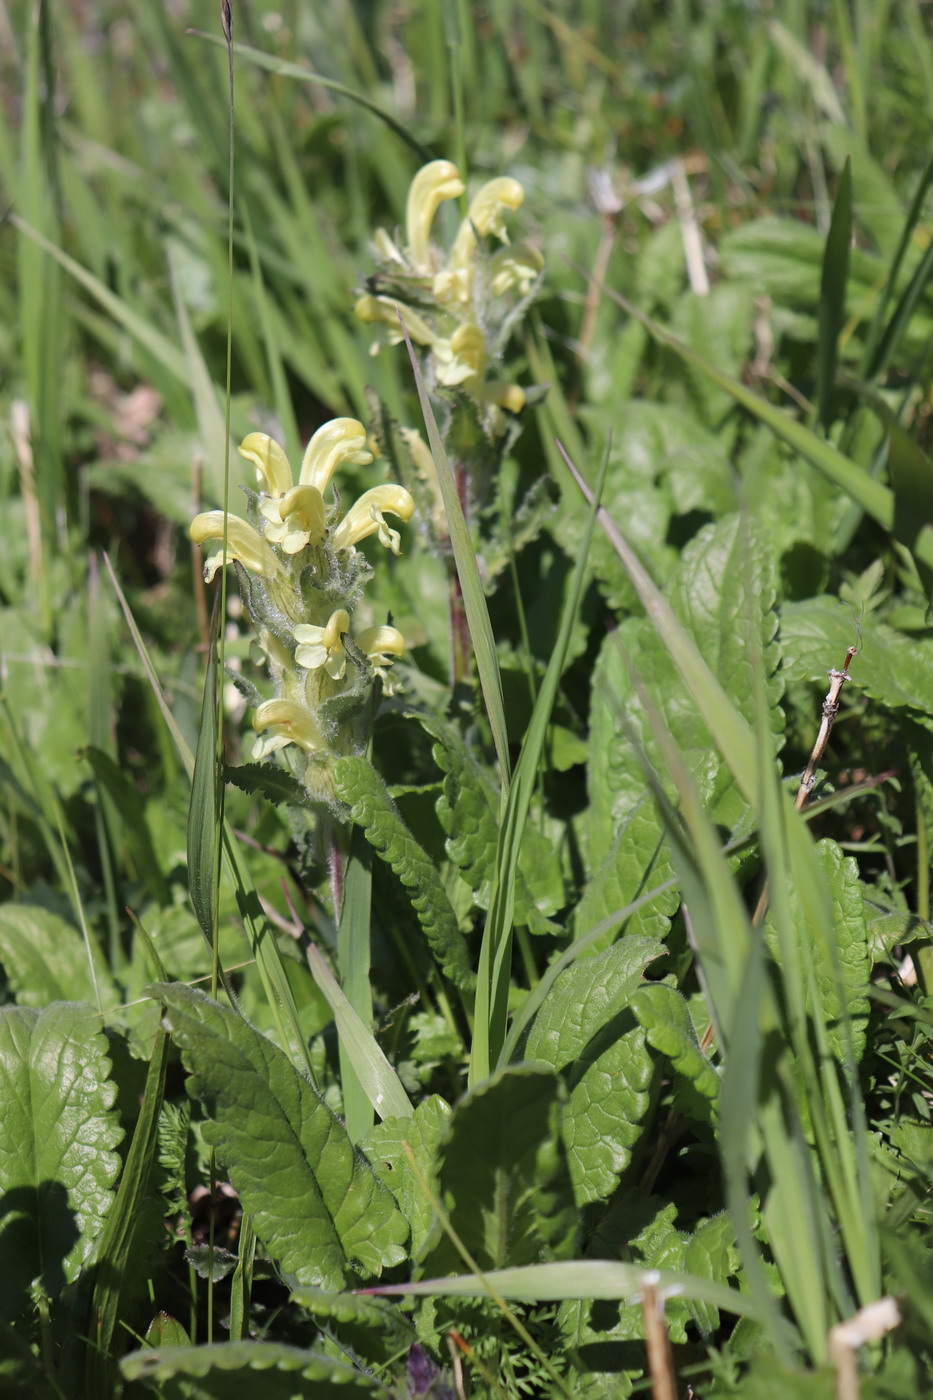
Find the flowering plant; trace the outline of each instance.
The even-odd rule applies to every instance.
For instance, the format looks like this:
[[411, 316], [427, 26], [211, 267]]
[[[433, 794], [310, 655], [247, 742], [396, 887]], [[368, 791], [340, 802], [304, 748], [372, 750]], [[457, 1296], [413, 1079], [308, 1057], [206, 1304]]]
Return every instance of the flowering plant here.
[[365, 742], [366, 712], [376, 678], [391, 690], [390, 666], [405, 648], [403, 635], [391, 625], [373, 626], [352, 634], [349, 619], [373, 570], [356, 545], [373, 534], [394, 553], [400, 552], [400, 535], [386, 520], [387, 515], [406, 521], [413, 515], [413, 499], [404, 487], [389, 483], [370, 488], [343, 513], [337, 500], [327, 501], [333, 476], [343, 464], [367, 465], [373, 460], [361, 422], [342, 417], [324, 424], [312, 437], [301, 461], [297, 483], [283, 448], [266, 433], [252, 433], [240, 444], [239, 453], [255, 466], [260, 489], [247, 491], [247, 520], [216, 510], [201, 513], [191, 522], [190, 536], [199, 546], [212, 541], [216, 546], [205, 561], [205, 577], [209, 582], [224, 562], [238, 565], [244, 602], [256, 630], [256, 644], [265, 661], [276, 693], [267, 699], [238, 679], [253, 701], [254, 759], [264, 759], [282, 749], [311, 798], [336, 806], [330, 771], [335, 758], [360, 751]]

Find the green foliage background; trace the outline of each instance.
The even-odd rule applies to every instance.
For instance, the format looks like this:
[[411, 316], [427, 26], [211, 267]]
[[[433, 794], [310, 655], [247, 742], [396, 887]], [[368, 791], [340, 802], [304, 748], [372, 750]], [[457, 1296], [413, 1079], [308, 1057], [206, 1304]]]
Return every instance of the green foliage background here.
[[[699, 1396], [916, 1396], [932, 1374], [929, 832], [933, 814], [933, 480], [929, 449], [933, 56], [928, 7], [915, 2], [620, 3], [502, 0], [245, 4], [235, 10], [235, 176], [229, 185], [227, 61], [216, 16], [199, 6], [15, 2], [0, 13], [0, 970], [0, 1392], [12, 1395], [304, 1396], [437, 1394], [470, 1394], [624, 1396], [649, 1387], [644, 1288], [661, 1289], [672, 1353], [656, 1362]], [[545, 255], [541, 292], [505, 347], [502, 374], [533, 392], [482, 506], [455, 541], [477, 658], [469, 675], [450, 686], [449, 566], [413, 521], [399, 559], [375, 560], [370, 622], [390, 614], [408, 642], [400, 694], [382, 701], [368, 754], [340, 761], [346, 900], [336, 908], [322, 831], [312, 832], [285, 771], [245, 769], [247, 718], [223, 681], [226, 786], [214, 984], [210, 943], [218, 846], [213, 768], [194, 770], [210, 624], [186, 525], [223, 500], [228, 302], [232, 326], [230, 444], [259, 429], [280, 438], [292, 459], [326, 418], [359, 416], [381, 447], [387, 477], [405, 466], [398, 425], [429, 431], [405, 349], [373, 355], [352, 306], [373, 268], [372, 232], [399, 226], [418, 166], [439, 157], [456, 161], [471, 189], [505, 172], [522, 181], [526, 202], [508, 225]], [[791, 810], [831, 671], [858, 645], [806, 823]], [[838, 1323], [888, 1295], [901, 1315], [858, 1352], [860, 1380], [839, 1367]], [[225, 660], [258, 683], [231, 574]], [[590, 483], [636, 560], [594, 518], [567, 461]], [[459, 444], [433, 443], [443, 485]], [[230, 451], [231, 510], [248, 474]], [[442, 209], [436, 233], [449, 241], [462, 210]]]

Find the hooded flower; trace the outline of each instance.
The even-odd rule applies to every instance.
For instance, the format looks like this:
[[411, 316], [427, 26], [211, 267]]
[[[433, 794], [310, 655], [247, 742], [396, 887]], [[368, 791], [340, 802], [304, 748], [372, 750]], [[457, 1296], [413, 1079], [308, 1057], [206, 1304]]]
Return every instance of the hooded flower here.
[[226, 519], [227, 546], [224, 554], [225, 513], [221, 510], [214, 510], [196, 515], [189, 528], [189, 534], [194, 543], [202, 545], [209, 540], [220, 541], [220, 547], [209, 555], [204, 564], [205, 580], [211, 582], [221, 564], [236, 561], [242, 563], [252, 574], [272, 580], [281, 571], [281, 566], [275, 554], [260, 534], [251, 526], [237, 517], [227, 514]]
[[240, 454], [255, 465], [258, 479], [265, 484], [258, 508], [265, 521], [265, 537], [281, 547], [286, 554], [294, 555], [307, 546], [316, 547], [323, 542], [326, 532], [326, 511], [323, 494], [336, 468], [345, 463], [365, 465], [374, 460], [366, 447], [366, 435], [362, 424], [351, 418], [338, 418], [323, 425], [312, 437], [303, 456], [298, 483], [293, 485], [292, 472], [283, 448], [266, 433], [249, 434], [239, 446]]
[[400, 535], [387, 525], [384, 516], [385, 511], [405, 521], [410, 519], [414, 509], [412, 497], [405, 488], [394, 484], [384, 484], [368, 490], [356, 501], [333, 533], [332, 546], [337, 551], [349, 548], [378, 531], [379, 542], [398, 556], [400, 548]]
[[260, 704], [254, 714], [252, 723], [259, 736], [253, 748], [253, 758], [257, 760], [268, 757], [272, 753], [290, 744], [295, 744], [309, 755], [318, 752], [323, 746], [320, 733], [309, 710], [296, 701], [287, 699], [273, 699]]

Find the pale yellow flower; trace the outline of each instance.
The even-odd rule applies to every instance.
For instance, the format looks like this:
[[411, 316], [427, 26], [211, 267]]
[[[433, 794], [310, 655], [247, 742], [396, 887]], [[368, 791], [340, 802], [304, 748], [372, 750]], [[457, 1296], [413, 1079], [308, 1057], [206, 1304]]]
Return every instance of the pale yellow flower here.
[[324, 667], [333, 680], [341, 679], [346, 672], [346, 654], [343, 644], [343, 635], [349, 631], [350, 616], [345, 609], [338, 609], [333, 613], [325, 628], [309, 624], [301, 624], [291, 629], [298, 644], [295, 653], [295, 659], [298, 665], [310, 670]]
[[221, 510], [214, 510], [196, 515], [189, 528], [190, 538], [199, 546], [210, 540], [220, 541], [220, 546], [205, 559], [204, 576], [209, 583], [221, 565], [236, 560], [258, 576], [271, 579], [281, 571], [281, 566], [273, 551], [259, 533], [243, 520], [228, 514], [226, 518], [227, 545], [225, 558], [223, 545], [225, 513]]
[[390, 297], [365, 294], [358, 299], [354, 307], [356, 316], [365, 323], [376, 325], [380, 334], [371, 347], [371, 353], [377, 353], [383, 344], [398, 345], [404, 338], [399, 319], [399, 309], [412, 342], [426, 346], [433, 346], [438, 337], [423, 318], [408, 305], [399, 303]]
[[253, 749], [253, 758], [259, 760], [290, 744], [294, 744], [310, 755], [323, 747], [320, 734], [309, 710], [294, 700], [274, 699], [262, 703], [255, 711], [252, 722], [254, 728], [259, 735]]
[[365, 628], [355, 639], [358, 646], [367, 656], [376, 674], [381, 677], [387, 694], [393, 694], [393, 688], [388, 671], [395, 659], [404, 653], [404, 637], [398, 629], [388, 625]]
[[265, 536], [292, 556], [307, 546], [317, 547], [325, 537], [325, 509], [323, 493], [337, 467], [346, 463], [365, 465], [374, 460], [366, 447], [366, 432], [359, 420], [338, 418], [325, 423], [312, 437], [304, 453], [297, 485], [293, 485], [292, 470], [283, 448], [266, 433], [250, 433], [239, 446], [240, 454], [255, 465], [258, 479], [266, 485], [259, 503], [260, 512], [266, 522]]
[[413, 180], [409, 189], [406, 213], [406, 228], [409, 256], [417, 271], [431, 271], [430, 246], [430, 234], [436, 212], [440, 204], [463, 194], [465, 189], [456, 165], [446, 160], [436, 160], [422, 167]]
[[415, 503], [406, 489], [396, 484], [385, 484], [367, 490], [352, 506], [334, 532], [331, 543], [335, 551], [349, 548], [377, 531], [379, 542], [397, 555], [400, 548], [400, 535], [389, 527], [384, 518], [385, 511], [406, 521], [412, 517]]

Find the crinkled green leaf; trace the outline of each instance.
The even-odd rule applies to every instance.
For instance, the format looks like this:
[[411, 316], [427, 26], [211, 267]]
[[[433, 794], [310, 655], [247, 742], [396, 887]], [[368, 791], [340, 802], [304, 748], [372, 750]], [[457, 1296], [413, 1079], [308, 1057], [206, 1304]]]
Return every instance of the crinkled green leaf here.
[[[447, 835], [447, 851], [471, 890], [477, 907], [488, 910], [491, 898], [491, 876], [496, 867], [498, 843], [498, 796], [488, 777], [456, 732], [433, 716], [418, 715], [422, 727], [437, 741], [432, 752], [444, 775], [443, 792], [437, 803], [437, 815]], [[554, 932], [554, 926], [547, 916], [557, 911], [564, 901], [559, 866], [549, 842], [530, 822], [525, 824], [515, 886], [514, 922], [536, 934]]]
[[[627, 1242], [633, 1261], [664, 1275], [685, 1275], [693, 1280], [708, 1280], [722, 1289], [738, 1271], [739, 1263], [729, 1216], [722, 1214], [701, 1222], [692, 1236], [676, 1228], [677, 1207], [673, 1202], [660, 1207], [649, 1222]], [[642, 1311], [638, 1303], [627, 1299], [615, 1304], [568, 1299], [560, 1310], [560, 1325], [566, 1339], [577, 1348], [639, 1339], [644, 1336]], [[689, 1339], [685, 1328], [693, 1322], [706, 1334], [718, 1325], [718, 1309], [711, 1297], [703, 1298], [701, 1285], [668, 1297], [665, 1304], [665, 1320], [672, 1342], [683, 1344]]]
[[[736, 1243], [734, 1226], [728, 1214], [724, 1212], [701, 1222], [687, 1242], [684, 1257], [685, 1271], [693, 1276], [723, 1283], [739, 1275], [740, 1261]], [[718, 1309], [706, 1302], [694, 1302], [689, 1309], [704, 1335], [708, 1335], [718, 1327], [720, 1320]]]
[[656, 983], [639, 988], [632, 997], [631, 1004], [634, 1015], [645, 1031], [649, 1044], [666, 1056], [680, 1075], [684, 1076], [703, 1098], [715, 1106], [719, 1091], [719, 1077], [714, 1067], [700, 1047], [687, 1004], [679, 992], [666, 984]]
[[0, 962], [18, 1003], [24, 1006], [43, 1007], [54, 1001], [84, 1001], [96, 1003], [99, 988], [102, 1003], [108, 1007], [115, 1005], [119, 998], [103, 959], [98, 958], [96, 965], [97, 989], [89, 967], [87, 947], [78, 929], [52, 912], [42, 907], [10, 903], [0, 906]]
[[236, 766], [225, 766], [224, 779], [248, 794], [259, 793], [275, 805], [284, 804], [299, 807], [308, 807], [312, 805], [307, 790], [291, 773], [271, 763], [250, 763]]
[[345, 1361], [333, 1359], [322, 1352], [294, 1347], [283, 1343], [240, 1340], [192, 1347], [178, 1346], [136, 1351], [124, 1357], [119, 1365], [126, 1381], [150, 1381], [158, 1385], [163, 1400], [242, 1400], [302, 1400], [313, 1393], [314, 1400], [339, 1400], [354, 1393], [381, 1397], [387, 1393], [379, 1383]]
[[[832, 900], [832, 926], [815, 939], [806, 921], [797, 890], [790, 890], [791, 906], [799, 939], [806, 939], [816, 978], [821, 1004], [819, 1013], [826, 1025], [829, 1042], [840, 1064], [848, 1063], [847, 1039], [842, 1026], [843, 1009], [847, 1010], [856, 1064], [860, 1061], [865, 1048], [869, 1005], [868, 988], [871, 965], [868, 928], [863, 896], [856, 860], [846, 856], [835, 842], [823, 839], [814, 848]], [[777, 939], [769, 919], [766, 936], [773, 951], [777, 951]]]
[[664, 951], [656, 940], [633, 936], [624, 938], [596, 957], [579, 960], [561, 974], [531, 1026], [524, 1054], [528, 1061], [542, 1061], [563, 1073], [570, 1093], [563, 1117], [563, 1130], [576, 1199], [580, 1205], [607, 1197], [614, 1190], [639, 1135], [641, 1119], [647, 1107], [653, 1063], [645, 1044], [645, 1033], [635, 1020], [629, 1002], [641, 982], [646, 965]]
[[[586, 828], [591, 867], [603, 860], [621, 824], [645, 796], [644, 772], [630, 740], [618, 722], [623, 709], [640, 743], [659, 773], [668, 768], [634, 693], [619, 643], [626, 648], [716, 820], [731, 827], [745, 810], [728, 769], [711, 740], [710, 734], [670, 655], [648, 618], [632, 617], [604, 641], [594, 676], [588, 780], [591, 802]], [[747, 643], [748, 617], [754, 617], [765, 662], [770, 727], [778, 748], [784, 720], [779, 704], [784, 687], [779, 673], [781, 650], [777, 640], [775, 568], [766, 531], [751, 524], [746, 532], [739, 517], [731, 516], [701, 530], [685, 549], [666, 591], [673, 611], [699, 649], [714, 677], [725, 687], [737, 710], [751, 723], [756, 722], [752, 652]]]
[[389, 1187], [411, 1226], [411, 1253], [416, 1256], [427, 1236], [433, 1217], [433, 1205], [408, 1156], [406, 1146], [410, 1148], [426, 1182], [431, 1180], [436, 1149], [441, 1136], [449, 1122], [451, 1110], [440, 1096], [434, 1095], [417, 1106], [412, 1118], [390, 1118], [375, 1126], [361, 1145], [376, 1171]]
[[433, 863], [409, 831], [379, 776], [365, 759], [347, 756], [335, 764], [335, 784], [338, 795], [349, 805], [352, 820], [363, 829], [374, 850], [390, 866], [411, 895], [411, 902], [436, 959], [447, 976], [459, 986], [469, 988], [475, 984], [475, 974], [470, 965], [466, 942], [458, 927], [456, 916]]
[[[672, 878], [673, 870], [664, 840], [664, 827], [651, 794], [643, 790], [619, 821], [612, 841], [600, 864], [591, 875], [573, 914], [575, 935], [580, 938], [592, 927], [650, 890]], [[663, 939], [670, 927], [670, 916], [681, 902], [677, 888], [670, 888], [634, 912], [625, 922], [626, 937], [636, 934]], [[587, 954], [593, 956], [610, 944], [617, 930], [609, 929]]]
[[329, 1333], [343, 1349], [351, 1348], [350, 1353], [365, 1358], [370, 1367], [395, 1364], [416, 1339], [411, 1319], [391, 1300], [360, 1293], [329, 1294], [318, 1290], [304, 1288], [293, 1291], [290, 1301], [307, 1310], [314, 1318], [323, 1319]]
[[38, 1280], [43, 1292], [54, 1297], [75, 1278], [93, 1254], [113, 1198], [112, 1188], [121, 1162], [115, 1149], [124, 1134], [112, 1106], [117, 1092], [109, 1078], [110, 1064], [98, 1014], [88, 1005], [58, 1002], [39, 1010], [10, 1006], [0, 1009], [0, 1190], [5, 1212], [0, 1223], [0, 1317], [11, 1319], [27, 1303], [31, 1282]]
[[352, 1267], [376, 1274], [403, 1259], [408, 1228], [392, 1197], [363, 1156], [355, 1151], [344, 1127], [307, 1080], [272, 1042], [253, 1029], [242, 1017], [197, 991], [180, 985], [159, 984], [151, 991], [165, 1004], [168, 1026], [192, 1075], [191, 1090], [211, 1117], [203, 1133], [225, 1164], [259, 1239], [284, 1271], [301, 1283], [339, 1291]]
[[[560, 1129], [561, 1106], [564, 1096], [559, 1078], [541, 1066], [521, 1065], [500, 1070], [467, 1094], [456, 1106], [437, 1151], [435, 1187], [452, 1226], [482, 1271], [568, 1257], [576, 1247], [578, 1222]], [[464, 1263], [438, 1222], [421, 1262], [421, 1274], [440, 1275], [461, 1271]]]

